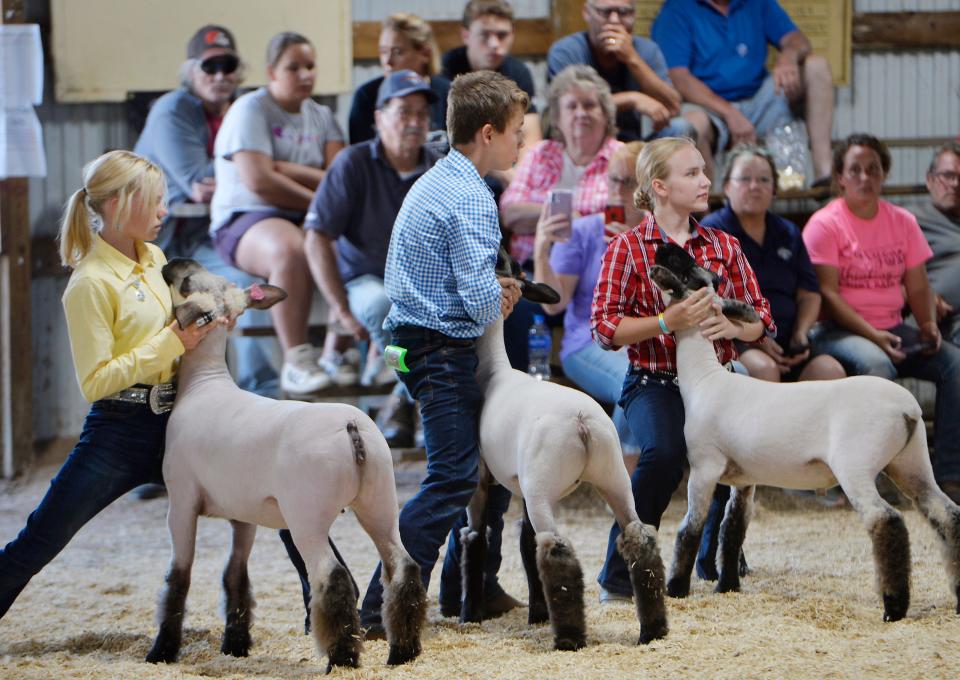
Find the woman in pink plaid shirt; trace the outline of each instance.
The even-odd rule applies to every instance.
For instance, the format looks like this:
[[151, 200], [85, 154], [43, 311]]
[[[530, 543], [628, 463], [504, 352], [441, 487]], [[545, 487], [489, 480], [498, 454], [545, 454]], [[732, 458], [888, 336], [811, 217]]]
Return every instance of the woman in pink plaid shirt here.
[[522, 264], [532, 259], [534, 236], [542, 205], [547, 199], [551, 189], [567, 189], [573, 191], [573, 210], [582, 215], [601, 212], [606, 204], [608, 194], [606, 171], [612, 154], [622, 144], [616, 140], [615, 116], [616, 110], [608, 84], [588, 65], [572, 65], [560, 72], [551, 84], [548, 94], [548, 110], [550, 139], [538, 143], [523, 157], [509, 186], [501, 198], [501, 222], [503, 230], [512, 234], [511, 253]]
[[[648, 143], [638, 156], [635, 204], [652, 212], [645, 222], [613, 239], [603, 258], [592, 310], [591, 325], [595, 341], [608, 350], [627, 345], [630, 365], [619, 402], [642, 451], [631, 481], [638, 514], [643, 522], [659, 527], [660, 519], [681, 479], [686, 462], [686, 446], [684, 438], [684, 406], [676, 380], [676, 343], [672, 332], [699, 325], [703, 335], [714, 343], [719, 358], [725, 363], [737, 358], [732, 340], [757, 341], [766, 329], [772, 334], [775, 330], [770, 310], [737, 239], [721, 231], [702, 227], [690, 214], [706, 210], [711, 182], [704, 173], [704, 161], [691, 139], [667, 137]], [[652, 283], [648, 274], [658, 247], [668, 241], [684, 247], [700, 265], [720, 276], [716, 294], [751, 303], [762, 320], [747, 324], [734, 323], [721, 314], [713, 292], [706, 288], [695, 292], [686, 299], [666, 308], [662, 294]], [[612, 527], [606, 561], [598, 579], [601, 586], [601, 602], [628, 597], [631, 590], [627, 568], [615, 547], [619, 529]], [[715, 501], [704, 532], [697, 570], [703, 578], [716, 578], [715, 564], [717, 519], [724, 508]]]

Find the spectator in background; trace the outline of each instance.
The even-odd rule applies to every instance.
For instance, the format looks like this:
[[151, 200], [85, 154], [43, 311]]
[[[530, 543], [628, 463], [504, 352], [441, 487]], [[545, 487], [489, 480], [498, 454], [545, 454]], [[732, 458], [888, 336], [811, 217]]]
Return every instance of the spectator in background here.
[[798, 228], [791, 222], [770, 211], [777, 184], [777, 172], [773, 158], [766, 149], [746, 144], [735, 147], [729, 154], [723, 175], [723, 188], [728, 204], [701, 220], [702, 225], [724, 231], [736, 237], [759, 282], [761, 291], [770, 304], [777, 331], [776, 337], [740, 346], [740, 360], [747, 368], [751, 376], [768, 381], [832, 379], [846, 377], [843, 368], [832, 356], [822, 354], [811, 359], [808, 334], [819, 316], [821, 301], [818, 281]]
[[[338, 156], [313, 199], [305, 221], [305, 252], [313, 277], [339, 323], [358, 340], [371, 340], [364, 376], [367, 383], [378, 382], [376, 376], [384, 371], [382, 353], [391, 336], [382, 326], [391, 305], [384, 288], [384, 270], [394, 221], [407, 193], [419, 177], [441, 157], [435, 150], [425, 146], [430, 116], [430, 106], [437, 98], [427, 81], [408, 69], [391, 72], [381, 84], [375, 116], [378, 135], [375, 139], [351, 146]], [[378, 420], [392, 447], [413, 446], [413, 406], [400, 387], [380, 412]], [[328, 357], [328, 362], [337, 363], [336, 357]]]
[[[214, 141], [225, 114], [234, 99], [243, 75], [243, 68], [232, 33], [222, 26], [208, 25], [197, 30], [187, 45], [187, 59], [180, 68], [181, 86], [159, 98], [152, 106], [134, 150], [160, 167], [166, 178], [168, 214], [156, 243], [168, 258], [185, 257], [196, 259], [211, 272], [224, 276], [241, 287], [246, 287], [255, 281], [248, 274], [227, 265], [214, 250], [209, 233], [210, 220], [208, 207], [215, 188], [213, 156]], [[235, 351], [236, 362], [233, 368], [239, 387], [270, 397], [278, 397], [278, 379], [270, 361], [272, 340], [236, 337], [230, 339]], [[242, 326], [257, 314], [249, 311], [238, 322]]]
[[[548, 53], [548, 81], [552, 79], [565, 68], [574, 64], [590, 65], [609, 84], [617, 110], [618, 139], [628, 141], [659, 136], [693, 136], [695, 132], [690, 124], [679, 116], [681, 109], [681, 97], [670, 81], [661, 49], [651, 40], [633, 35], [635, 4], [626, 0], [588, 0], [583, 4], [582, 15], [587, 24], [587, 30], [564, 37], [552, 45]], [[649, 118], [653, 132], [644, 135], [641, 119]]]
[[272, 37], [267, 50], [269, 85], [240, 97], [227, 112], [215, 143], [215, 166], [217, 183], [211, 206], [211, 224], [215, 248], [226, 262], [284, 289], [290, 297], [270, 310], [284, 355], [281, 383], [282, 391], [296, 395], [314, 392], [330, 384], [329, 375], [319, 367], [313, 346], [307, 340], [307, 327], [312, 294], [312, 283], [303, 248], [304, 235], [300, 225], [313, 196], [335, 156], [344, 147], [343, 136], [329, 108], [311, 100], [315, 76], [315, 52], [309, 41], [300, 34], [285, 32]]
[[[542, 139], [540, 120], [533, 102], [535, 91], [533, 79], [529, 70], [520, 60], [510, 55], [515, 36], [513, 9], [507, 0], [471, 0], [465, 6], [462, 23], [461, 36], [464, 45], [450, 50], [442, 55], [442, 74], [451, 81], [459, 75], [478, 70], [489, 70], [498, 72], [514, 81], [530, 97], [531, 105], [524, 122], [524, 147], [521, 151], [521, 159], [527, 149]], [[496, 176], [499, 182], [499, 189], [493, 186], [497, 200], [513, 174], [513, 169], [502, 172], [494, 172], [488, 177]]]
[[384, 74], [368, 81], [359, 87], [355, 92], [349, 114], [349, 143], [354, 144], [374, 138], [375, 134], [375, 113], [379, 89], [386, 75], [399, 70], [410, 70], [427, 79], [437, 98], [431, 106], [430, 131], [429, 141], [440, 143], [445, 149], [446, 113], [447, 96], [450, 88], [450, 81], [439, 73], [439, 52], [429, 23], [418, 16], [405, 12], [397, 12], [384, 19], [379, 40], [379, 58]]
[[619, 435], [628, 471], [632, 472], [640, 452], [637, 438], [631, 432], [622, 408], [618, 403], [629, 364], [626, 350], [605, 351], [591, 339], [590, 314], [602, 258], [611, 238], [638, 225], [648, 213], [634, 206], [633, 195], [637, 183], [635, 167], [637, 157], [645, 143], [636, 141], [620, 147], [614, 152], [608, 166], [607, 179], [609, 190], [608, 204], [619, 207], [623, 221], [605, 221], [605, 210], [574, 219], [568, 215], [549, 215], [546, 204], [537, 226], [534, 253], [534, 278], [551, 286], [560, 293], [561, 300], [553, 305], [542, 305], [549, 314], [564, 314], [564, 332], [559, 355], [564, 375], [597, 400], [614, 406], [612, 417]]
[[[739, 143], [758, 143], [777, 127], [792, 120], [791, 105], [802, 107], [810, 138], [816, 186], [829, 184], [831, 169], [831, 139], [833, 108], [833, 88], [829, 64], [824, 57], [812, 54], [810, 42], [775, 0], [666, 0], [653, 24], [652, 36], [664, 54], [672, 82], [685, 100], [698, 107], [685, 107], [684, 115], [696, 129], [698, 145], [712, 175], [714, 154]], [[768, 43], [780, 50], [771, 75], [765, 68]]]
[[[827, 321], [817, 325], [810, 334], [814, 355], [826, 353], [838, 359], [849, 375], [876, 375], [890, 379], [906, 376], [934, 381], [937, 389], [934, 447], [934, 472], [939, 485], [955, 502], [960, 500], [960, 349], [950, 343], [942, 343], [935, 315], [934, 295], [928, 281], [924, 264], [933, 255], [915, 219], [908, 211], [880, 199], [881, 188], [892, 164], [887, 146], [869, 134], [852, 134], [836, 149], [834, 159], [835, 178], [841, 196], [813, 214], [802, 234], [819, 279]], [[908, 304], [919, 326], [919, 331], [903, 323], [901, 309]]]
[[937, 295], [937, 316], [943, 336], [956, 345], [960, 345], [960, 317], [957, 313], [960, 308], [960, 142], [955, 141], [944, 145], [935, 152], [926, 176], [926, 185], [930, 196], [923, 204], [913, 211], [933, 252], [933, 257], [928, 261], [926, 266], [931, 285]]

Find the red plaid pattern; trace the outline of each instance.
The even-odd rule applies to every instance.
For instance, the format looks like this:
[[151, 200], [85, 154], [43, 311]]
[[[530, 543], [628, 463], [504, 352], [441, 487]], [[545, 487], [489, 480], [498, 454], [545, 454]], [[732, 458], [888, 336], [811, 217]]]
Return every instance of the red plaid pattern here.
[[[500, 202], [501, 208], [516, 203], [542, 203], [547, 200], [549, 192], [562, 177], [564, 146], [560, 141], [546, 140], [535, 145], [524, 157], [518, 166], [514, 177], [502, 196]], [[610, 136], [602, 145], [583, 173], [574, 193], [573, 209], [582, 215], [601, 212], [606, 205], [608, 194], [606, 175], [609, 162], [614, 152], [622, 143]], [[511, 253], [521, 264], [533, 256], [534, 235], [513, 235], [511, 242]]]
[[[662, 294], [649, 278], [648, 273], [658, 247], [666, 240], [652, 215], [637, 227], [613, 239], [605, 253], [595, 293], [591, 316], [591, 328], [595, 341], [607, 349], [617, 349], [612, 337], [623, 317], [653, 317], [666, 310]], [[768, 301], [762, 296], [757, 280], [736, 238], [724, 232], [701, 226], [694, 220], [695, 232], [684, 246], [700, 265], [720, 275], [719, 296], [746, 301], [756, 309], [769, 333], [776, 333]], [[628, 357], [633, 366], [656, 372], [676, 373], [676, 341], [674, 335], [660, 335], [628, 347]], [[718, 359], [724, 364], [737, 356], [733, 341], [721, 340], [714, 343]]]

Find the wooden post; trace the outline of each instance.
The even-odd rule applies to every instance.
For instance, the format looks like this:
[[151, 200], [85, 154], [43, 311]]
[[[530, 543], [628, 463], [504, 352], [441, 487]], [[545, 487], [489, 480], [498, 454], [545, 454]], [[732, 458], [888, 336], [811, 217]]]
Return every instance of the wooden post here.
[[[9, 478], [20, 472], [33, 461], [32, 382], [31, 297], [30, 249], [28, 201], [28, 180], [23, 177], [0, 181], [0, 452], [2, 456], [0, 471], [3, 477]], [[0, 23], [25, 23], [25, 6], [23, 0], [0, 0]]]

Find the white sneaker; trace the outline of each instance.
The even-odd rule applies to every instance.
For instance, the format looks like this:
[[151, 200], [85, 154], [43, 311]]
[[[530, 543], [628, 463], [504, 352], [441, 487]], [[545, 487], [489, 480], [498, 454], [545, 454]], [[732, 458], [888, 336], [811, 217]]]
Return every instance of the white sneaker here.
[[368, 360], [360, 380], [362, 386], [379, 386], [391, 384], [397, 382], [397, 377], [395, 371], [390, 367], [386, 365], [382, 355], [378, 355], [375, 360]]
[[[327, 373], [335, 385], [342, 387], [355, 385], [359, 380], [358, 367], [359, 352], [355, 349], [351, 349], [342, 353], [334, 351], [329, 356], [321, 356], [318, 360], [318, 366]], [[356, 356], [357, 362], [351, 361]]]
[[315, 358], [315, 348], [309, 342], [291, 348], [287, 351], [281, 373], [281, 391], [291, 394], [308, 394], [327, 388], [331, 383], [331, 377], [319, 367]]

